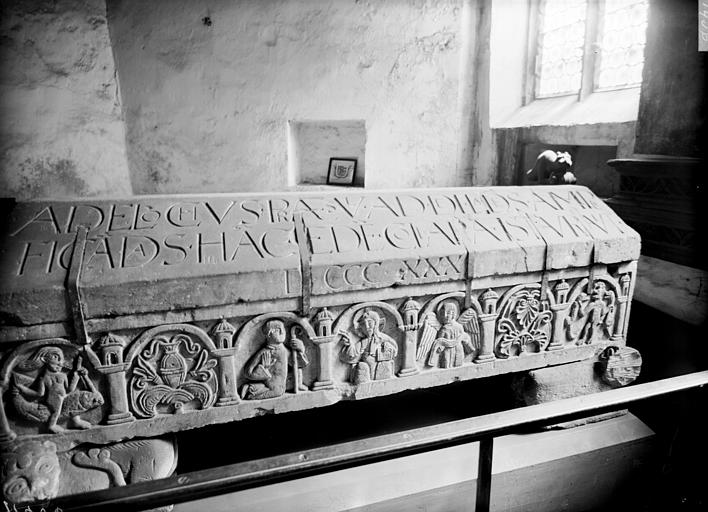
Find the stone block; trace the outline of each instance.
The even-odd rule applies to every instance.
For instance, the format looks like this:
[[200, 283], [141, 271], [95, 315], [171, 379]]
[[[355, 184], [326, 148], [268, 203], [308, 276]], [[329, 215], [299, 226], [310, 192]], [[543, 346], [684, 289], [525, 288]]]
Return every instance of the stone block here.
[[63, 452], [82, 443], [104, 444], [133, 437], [147, 437], [270, 413], [295, 411], [458, 381], [597, 359], [607, 347], [623, 347], [639, 252], [639, 237], [586, 188], [574, 186], [453, 189], [144, 197], [126, 199], [19, 203], [14, 207], [0, 251], [1, 383], [0, 436], [8, 452], [21, 442], [50, 440]]

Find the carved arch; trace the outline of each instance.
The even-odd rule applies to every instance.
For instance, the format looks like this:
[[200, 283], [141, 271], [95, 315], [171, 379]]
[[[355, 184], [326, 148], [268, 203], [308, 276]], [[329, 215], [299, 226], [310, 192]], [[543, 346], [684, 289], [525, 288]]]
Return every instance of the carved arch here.
[[94, 352], [90, 350], [86, 350], [84, 346], [78, 345], [68, 340], [61, 338], [48, 338], [46, 339], [37, 340], [22, 344], [11, 352], [8, 356], [0, 372], [0, 386], [4, 389], [9, 383], [11, 373], [16, 365], [19, 361], [21, 356], [34, 351], [38, 348], [45, 346], [56, 346], [68, 348], [73, 351], [78, 355], [86, 356], [93, 368], [101, 366], [100, 361]]
[[[586, 277], [579, 280], [572, 288], [566, 301], [568, 304], [572, 304], [585, 289], [590, 279]], [[594, 281], [604, 281], [609, 284], [616, 297], [622, 297], [621, 287], [617, 280], [609, 275], [604, 275], [600, 276], [595, 276]]]
[[316, 334], [313, 328], [307, 319], [299, 316], [291, 312], [284, 312], [280, 313], [275, 312], [271, 313], [267, 313], [256, 316], [244, 324], [238, 332], [236, 344], [237, 346], [241, 339], [246, 339], [255, 328], [260, 324], [272, 319], [277, 319], [288, 320], [301, 326], [310, 340], [316, 337]]
[[176, 333], [189, 334], [197, 338], [211, 354], [217, 349], [212, 340], [206, 332], [200, 328], [190, 324], [167, 324], [149, 329], [141, 334], [131, 345], [126, 355], [125, 360], [126, 363], [131, 363], [144, 345], [154, 338], [163, 333]]
[[[440, 295], [430, 300], [421, 311], [419, 315], [419, 319], [424, 319], [428, 313], [433, 312], [435, 313], [437, 306], [442, 302], [449, 299], [462, 299], [464, 303], [465, 293], [460, 291], [458, 292], [451, 292]], [[482, 308], [477, 299], [471, 296], [471, 308], [472, 306], [478, 315], [483, 315], [484, 313]], [[464, 311], [464, 307], [460, 307], [460, 312]]]
[[333, 327], [333, 333], [338, 333], [342, 327], [348, 327], [347, 323], [359, 310], [367, 308], [379, 308], [393, 316], [397, 323], [397, 328], [403, 332], [405, 323], [399, 311], [391, 305], [385, 302], [375, 301], [370, 302], [365, 302], [351, 306], [342, 313], [336, 321]]
[[[542, 284], [536, 283], [528, 283], [526, 284], [521, 284], [514, 286], [505, 292], [500, 298], [497, 304], [497, 312], [502, 311], [506, 305], [514, 296], [517, 292], [523, 289], [540, 289]], [[556, 301], [553, 293], [546, 293], [546, 300], [548, 300], [550, 305], [555, 305]]]

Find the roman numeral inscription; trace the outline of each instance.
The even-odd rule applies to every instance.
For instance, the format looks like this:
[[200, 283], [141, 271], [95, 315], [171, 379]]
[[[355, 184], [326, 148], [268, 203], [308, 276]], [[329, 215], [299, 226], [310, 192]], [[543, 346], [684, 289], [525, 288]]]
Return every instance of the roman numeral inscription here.
[[416, 258], [400, 260], [396, 259], [381, 262], [357, 263], [325, 266], [313, 268], [313, 294], [323, 294], [358, 289], [387, 287], [396, 284], [416, 284], [465, 279], [465, 255], [455, 255], [442, 257]]
[[[78, 226], [86, 226], [88, 233], [80, 278], [90, 318], [106, 309], [113, 315], [154, 310], [157, 299], [165, 308], [220, 305], [301, 296], [304, 275], [309, 273], [307, 285], [313, 294], [329, 294], [341, 291], [472, 279], [504, 273], [512, 274], [596, 263], [634, 260], [639, 249], [638, 239], [608, 207], [584, 187], [512, 187], [331, 193], [321, 192], [272, 195], [249, 194], [131, 198], [122, 200], [99, 200], [20, 203], [13, 209], [4, 243], [0, 250], [0, 277], [7, 291], [0, 294], [0, 310], [29, 322], [62, 321], [65, 305], [62, 289], [69, 268]], [[196, 284], [206, 292], [197, 298], [191, 291]], [[19, 298], [38, 293], [42, 300]], [[17, 312], [18, 304], [28, 306]]]

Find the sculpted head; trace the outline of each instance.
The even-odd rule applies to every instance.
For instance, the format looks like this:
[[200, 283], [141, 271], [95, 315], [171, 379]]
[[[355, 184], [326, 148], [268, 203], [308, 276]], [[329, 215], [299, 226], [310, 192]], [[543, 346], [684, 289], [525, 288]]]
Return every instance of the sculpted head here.
[[382, 320], [379, 314], [374, 309], [366, 309], [359, 317], [356, 322], [358, 325], [361, 332], [370, 337], [378, 333]]
[[445, 324], [453, 322], [458, 318], [459, 314], [459, 308], [456, 302], [452, 301], [446, 301], [439, 306], [438, 311], [442, 319]]
[[39, 362], [45, 367], [54, 372], [60, 372], [64, 366], [64, 354], [60, 348], [51, 346], [47, 346], [40, 349], [33, 358]]
[[597, 299], [602, 300], [607, 292], [607, 287], [605, 282], [601, 281], [595, 281], [593, 285], [593, 289], [591, 295], [593, 299]]
[[263, 331], [266, 337], [266, 342], [273, 344], [280, 344], [284, 343], [286, 336], [286, 331], [284, 322], [280, 320], [274, 319], [266, 322], [263, 327]]

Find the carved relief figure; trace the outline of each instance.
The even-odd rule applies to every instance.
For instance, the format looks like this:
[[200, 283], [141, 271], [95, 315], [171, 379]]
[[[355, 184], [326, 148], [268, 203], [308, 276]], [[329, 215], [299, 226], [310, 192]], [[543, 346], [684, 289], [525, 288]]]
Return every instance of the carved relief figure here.
[[540, 290], [524, 288], [514, 293], [505, 303], [500, 312], [497, 328], [499, 335], [497, 341], [497, 355], [502, 358], [507, 358], [513, 355], [521, 355], [530, 351], [538, 352], [544, 350], [550, 341], [552, 312], [548, 308], [548, 304], [540, 300]]
[[366, 308], [355, 315], [353, 321], [356, 333], [362, 337], [357, 340], [353, 339], [351, 334], [345, 330], [340, 332], [343, 343], [340, 353], [340, 361], [351, 365], [352, 372], [351, 379], [354, 384], [359, 384], [375, 380], [391, 379], [394, 375], [395, 358], [398, 352], [398, 347], [395, 341], [385, 333], [381, 332], [385, 325], [385, 320], [374, 309]]
[[130, 381], [131, 403], [138, 416], [150, 418], [165, 412], [181, 412], [186, 404], [191, 404], [196, 408], [206, 409], [214, 404], [217, 394], [217, 378], [214, 368], [217, 364], [216, 360], [209, 357], [208, 351], [186, 334], [180, 333], [172, 336], [160, 335], [150, 340], [146, 347], [137, 356]]
[[[91, 445], [81, 445], [68, 451], [58, 452], [56, 444], [50, 441], [27, 440], [16, 445], [13, 451], [5, 452], [1, 455], [0, 476], [4, 498], [11, 504], [20, 504], [39, 500], [43, 501], [66, 495], [88, 492], [115, 486], [167, 477], [172, 474], [176, 466], [176, 447], [172, 439], [152, 438], [115, 443], [99, 447]], [[171, 510], [170, 506], [157, 510]]]
[[[24, 418], [38, 422], [46, 423], [47, 428], [50, 432], [57, 433], [64, 431], [63, 427], [57, 424], [60, 419], [69, 419], [68, 426], [80, 429], [91, 428], [91, 423], [81, 418], [81, 414], [102, 405], [104, 400], [88, 376], [88, 371], [82, 365], [82, 356], [76, 357], [73, 369], [65, 361], [64, 353], [60, 348], [52, 346], [41, 347], [31, 358], [18, 364], [13, 374], [12, 401], [18, 414]], [[80, 380], [85, 388], [83, 391], [78, 388]], [[22, 372], [36, 372], [35, 377]], [[65, 373], [64, 369], [70, 370], [69, 374]]]
[[61, 471], [56, 444], [50, 441], [30, 441], [21, 443], [12, 451], [2, 453], [2, 473], [0, 479], [4, 498], [12, 504], [16, 504], [39, 500], [47, 500], [56, 497], [60, 482]]
[[417, 353], [417, 359], [425, 362], [428, 366], [444, 368], [460, 367], [464, 362], [465, 355], [479, 350], [480, 344], [480, 333], [478, 317], [473, 308], [469, 308], [460, 315], [458, 303], [452, 299], [441, 303], [437, 308], [437, 313], [442, 325], [434, 313], [429, 313], [424, 321], [422, 334]]
[[566, 335], [569, 341], [575, 340], [577, 345], [588, 344], [608, 339], [612, 336], [615, 318], [615, 306], [616, 298], [615, 293], [607, 288], [605, 281], [598, 280], [593, 283], [591, 295], [582, 292], [571, 305], [569, 314], [565, 321]]
[[[266, 342], [251, 358], [244, 369], [246, 378], [253, 382], [243, 385], [240, 396], [244, 399], [264, 399], [278, 397], [285, 393], [288, 374], [289, 352], [285, 345], [287, 333], [285, 324], [282, 320], [274, 319], [266, 322], [262, 329]], [[291, 363], [294, 367], [294, 377], [296, 391], [307, 390], [302, 383], [301, 367], [308, 365], [309, 361], [305, 353], [305, 347], [303, 341], [296, 336], [297, 330], [293, 327], [291, 339], [288, 344], [292, 350], [293, 354]]]

